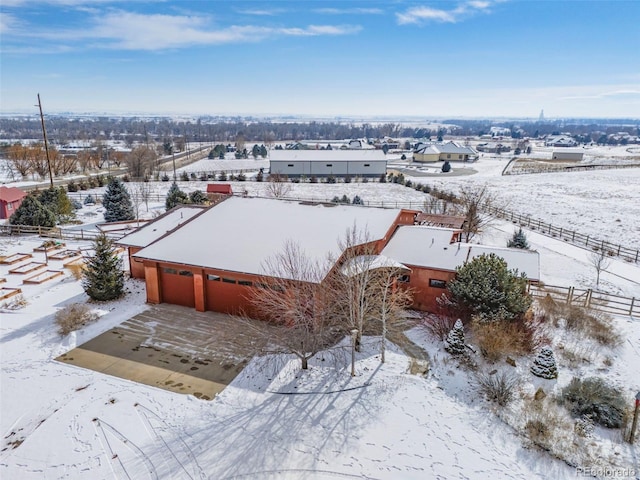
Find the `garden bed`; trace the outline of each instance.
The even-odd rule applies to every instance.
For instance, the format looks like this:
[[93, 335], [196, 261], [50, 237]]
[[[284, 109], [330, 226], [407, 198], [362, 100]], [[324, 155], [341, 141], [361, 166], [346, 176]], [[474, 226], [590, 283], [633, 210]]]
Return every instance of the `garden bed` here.
[[47, 256], [49, 257], [47, 258], [54, 260], [65, 260], [69, 259], [73, 257], [78, 257], [81, 253], [77, 250], [70, 250], [66, 249], [55, 253]]
[[19, 294], [23, 292], [20, 290], [22, 289], [18, 288], [0, 287], [0, 300], [4, 300], [11, 297]]
[[46, 263], [34, 262], [30, 262], [25, 264], [20, 265], [10, 270], [9, 269], [9, 273], [21, 274], [25, 274], [33, 272], [42, 268], [46, 267]]
[[28, 253], [17, 253], [4, 257], [0, 258], [0, 264], [10, 265], [16, 263], [20, 262], [28, 258], [32, 258], [32, 254]]
[[52, 241], [45, 241], [44, 243], [39, 246], [35, 248], [34, 247], [34, 252], [47, 252], [51, 251], [58, 250], [65, 247], [66, 245], [65, 243]]
[[47, 270], [43, 272], [25, 279], [23, 281], [24, 284], [40, 284], [58, 277], [64, 275], [64, 272], [51, 270]]
[[78, 257], [70, 259], [64, 263], [63, 262], [63, 266], [68, 268], [70, 267], [72, 268], [78, 266], [83, 266], [85, 263], [85, 259], [81, 257]]

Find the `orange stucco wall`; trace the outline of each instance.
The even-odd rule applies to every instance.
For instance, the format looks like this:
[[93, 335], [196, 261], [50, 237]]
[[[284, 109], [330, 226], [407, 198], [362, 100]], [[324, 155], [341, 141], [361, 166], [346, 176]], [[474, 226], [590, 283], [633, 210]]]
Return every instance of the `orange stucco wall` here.
[[442, 294], [446, 292], [446, 288], [439, 288], [430, 286], [430, 279], [441, 280], [447, 282], [451, 280], [455, 277], [455, 272], [451, 272], [427, 269], [422, 267], [407, 265], [411, 270], [408, 283], [401, 284], [411, 288], [413, 296], [413, 308], [421, 311], [438, 312], [438, 307], [437, 300]]
[[142, 260], [133, 258], [133, 255], [142, 249], [139, 247], [128, 247], [129, 264], [130, 272], [131, 277], [140, 279], [145, 278], [145, 269], [144, 264]]

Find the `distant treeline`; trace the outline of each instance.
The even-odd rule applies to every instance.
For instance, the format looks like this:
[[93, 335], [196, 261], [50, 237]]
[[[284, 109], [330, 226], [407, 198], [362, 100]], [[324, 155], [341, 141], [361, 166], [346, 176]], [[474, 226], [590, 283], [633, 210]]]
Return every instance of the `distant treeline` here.
[[[493, 126], [510, 128], [512, 137], [537, 137], [551, 134], [566, 133], [578, 136], [599, 132], [605, 134], [624, 132], [634, 135], [640, 135], [640, 120], [619, 119], [520, 121], [499, 122], [490, 120], [446, 119], [432, 123], [425, 120], [424, 127], [395, 123], [364, 123], [301, 121], [276, 122], [250, 119], [224, 119], [213, 117], [203, 117], [193, 121], [159, 118], [143, 119], [138, 117], [120, 118], [95, 117], [79, 118], [59, 116], [46, 116], [47, 135], [52, 143], [62, 145], [70, 141], [121, 140], [130, 145], [146, 141], [163, 142], [172, 139], [181, 138], [189, 142], [233, 142], [239, 137], [247, 141], [265, 143], [277, 141], [322, 141], [358, 138], [436, 138], [444, 135], [473, 136], [487, 134]], [[0, 140], [40, 138], [42, 134], [39, 117], [23, 118], [0, 117]]]

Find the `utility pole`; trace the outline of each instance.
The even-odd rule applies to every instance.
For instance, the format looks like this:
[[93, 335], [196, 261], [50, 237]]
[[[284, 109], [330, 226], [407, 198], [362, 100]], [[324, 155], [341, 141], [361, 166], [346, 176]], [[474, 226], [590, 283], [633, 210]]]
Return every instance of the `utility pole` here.
[[46, 131], [43, 113], [41, 103], [40, 96], [38, 92], [37, 96], [38, 100], [38, 105], [40, 113], [41, 122], [43, 134], [45, 150], [46, 154], [48, 169], [49, 174], [50, 178], [50, 185], [52, 189], [54, 185], [53, 182], [52, 170], [50, 160]]

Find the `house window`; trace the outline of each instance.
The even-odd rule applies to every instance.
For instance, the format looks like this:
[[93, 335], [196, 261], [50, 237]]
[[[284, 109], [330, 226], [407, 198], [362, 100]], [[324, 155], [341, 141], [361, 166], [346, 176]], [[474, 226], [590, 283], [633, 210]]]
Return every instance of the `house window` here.
[[402, 275], [398, 277], [398, 282], [401, 283], [409, 283], [410, 281], [410, 276], [408, 275]]
[[326, 167], [333, 167], [333, 164], [326, 164]]
[[289, 164], [286, 166], [290, 167], [294, 167], [294, 164]]
[[451, 157], [451, 155], [449, 154], [447, 154], [447, 159], [450, 159]]
[[207, 274], [207, 280], [212, 281], [220, 281], [220, 277], [216, 275], [211, 274]]
[[253, 282], [245, 280], [239, 280], [238, 283], [239, 285], [246, 286], [252, 286], [253, 284]]
[[446, 288], [446, 281], [437, 279], [430, 279], [429, 282], [429, 286], [435, 288], [442, 288], [442, 289]]
[[178, 273], [176, 269], [172, 268], [164, 268], [162, 269], [163, 273], [170, 274], [176, 274]]
[[191, 271], [185, 270], [180, 270], [179, 273], [180, 277], [181, 276], [193, 277], [193, 273]]
[[364, 167], [370, 167], [370, 164], [364, 164]]
[[224, 278], [223, 276], [222, 281], [224, 283], [228, 283], [235, 284], [237, 280], [229, 278]]

